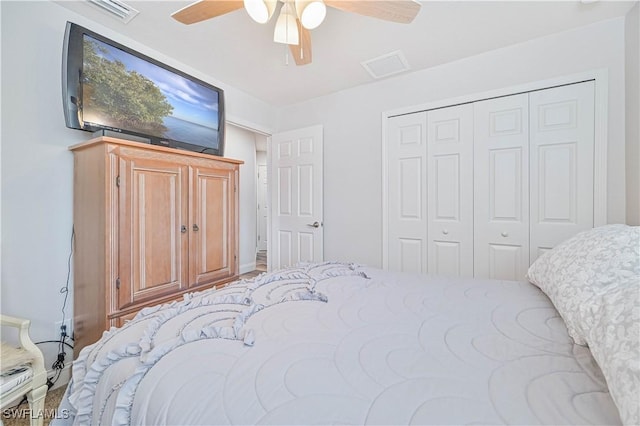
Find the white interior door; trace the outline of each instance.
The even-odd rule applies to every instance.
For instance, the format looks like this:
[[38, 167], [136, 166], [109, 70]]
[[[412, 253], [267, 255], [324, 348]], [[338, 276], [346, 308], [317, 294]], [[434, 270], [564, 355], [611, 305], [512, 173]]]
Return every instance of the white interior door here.
[[323, 260], [323, 127], [318, 125], [272, 135], [271, 142], [269, 146], [271, 195], [270, 199], [271, 219], [271, 240], [269, 244], [269, 270], [293, 265], [302, 261], [319, 262]]
[[594, 149], [594, 81], [531, 92], [530, 97], [531, 125], [530, 134], [531, 229], [530, 256], [530, 263], [534, 262], [540, 254], [579, 232], [594, 227], [593, 211], [594, 177], [593, 171]]
[[475, 129], [474, 152], [474, 270], [476, 277], [512, 280], [524, 280], [529, 264], [529, 128], [528, 94], [524, 93], [474, 103], [474, 125]]
[[427, 145], [428, 243], [428, 272], [440, 275], [473, 277], [473, 271], [473, 232], [473, 104], [464, 104], [427, 112]]
[[267, 237], [268, 215], [268, 192], [267, 169], [267, 164], [261, 164], [257, 166], [258, 172], [258, 204], [257, 208], [258, 220], [258, 250], [264, 251], [267, 250]]
[[427, 124], [426, 113], [422, 112], [389, 118], [388, 123], [387, 151], [388, 161], [388, 268], [394, 271], [426, 273], [428, 268], [427, 257], [427, 203], [426, 160]]

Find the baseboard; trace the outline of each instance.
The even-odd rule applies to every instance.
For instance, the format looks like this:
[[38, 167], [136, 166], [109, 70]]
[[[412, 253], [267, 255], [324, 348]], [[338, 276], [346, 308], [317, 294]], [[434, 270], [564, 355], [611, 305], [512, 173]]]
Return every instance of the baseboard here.
[[248, 263], [239, 266], [239, 273], [242, 274], [243, 274], [257, 270], [256, 269], [256, 261]]
[[[67, 385], [71, 379], [71, 370], [72, 364], [68, 363], [62, 370], [59, 375], [58, 379], [53, 386], [49, 391], [62, 387]], [[47, 377], [51, 378], [55, 378], [58, 373], [54, 370], [47, 370]]]

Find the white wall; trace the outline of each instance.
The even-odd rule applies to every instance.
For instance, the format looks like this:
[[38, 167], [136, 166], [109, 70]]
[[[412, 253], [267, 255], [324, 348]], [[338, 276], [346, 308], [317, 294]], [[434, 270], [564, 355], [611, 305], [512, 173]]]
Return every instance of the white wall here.
[[255, 270], [256, 266], [256, 252], [257, 230], [256, 207], [257, 193], [255, 133], [232, 125], [227, 125], [226, 134], [225, 157], [234, 158], [245, 162], [240, 166], [239, 207], [239, 265], [241, 274]]
[[625, 222], [624, 129], [624, 18], [619, 18], [501, 49], [429, 69], [358, 87], [284, 108], [280, 110], [278, 132], [318, 124], [324, 124], [325, 259], [354, 261], [376, 266], [382, 265], [382, 211], [381, 118], [382, 112], [444, 99], [488, 91], [603, 68], [608, 69], [609, 84], [608, 169], [608, 222]]
[[[55, 323], [60, 320], [63, 297], [58, 291], [66, 282], [72, 223], [72, 192], [73, 160], [67, 146], [89, 139], [90, 133], [65, 128], [61, 97], [61, 59], [63, 38], [66, 20], [71, 20], [166, 63], [225, 89], [228, 115], [237, 120], [269, 128], [274, 126], [275, 109], [240, 91], [121, 36], [50, 1], [3, 1], [1, 5], [1, 73], [2, 83], [1, 152], [2, 211], [1, 274], [1, 309], [3, 313], [31, 318], [33, 338], [39, 340], [57, 338]], [[46, 345], [45, 352], [47, 366], [55, 359], [55, 345]], [[67, 318], [73, 315], [73, 300], [70, 296], [66, 311]]]
[[266, 167], [267, 161], [267, 156], [266, 152], [262, 151], [256, 153], [257, 159], [257, 165], [265, 165]]
[[626, 223], [632, 225], [640, 225], [640, 3], [638, 3], [627, 14], [625, 22], [625, 54], [626, 58], [625, 67], [626, 101], [626, 185], [627, 208], [626, 213]]

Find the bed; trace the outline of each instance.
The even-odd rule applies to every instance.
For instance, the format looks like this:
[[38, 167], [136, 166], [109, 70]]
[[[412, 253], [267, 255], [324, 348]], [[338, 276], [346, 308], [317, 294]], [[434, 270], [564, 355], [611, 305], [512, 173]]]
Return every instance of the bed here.
[[189, 294], [182, 301], [146, 309], [122, 328], [108, 330], [98, 342], [83, 349], [73, 366], [73, 376], [60, 407], [72, 415], [66, 419], [56, 419], [53, 424], [177, 425], [204, 424], [638, 424], [640, 392], [640, 228], [621, 225], [610, 225], [582, 233], [541, 256], [529, 271], [529, 282], [468, 279], [396, 273], [349, 263], [331, 262], [299, 265], [236, 282], [221, 289]]

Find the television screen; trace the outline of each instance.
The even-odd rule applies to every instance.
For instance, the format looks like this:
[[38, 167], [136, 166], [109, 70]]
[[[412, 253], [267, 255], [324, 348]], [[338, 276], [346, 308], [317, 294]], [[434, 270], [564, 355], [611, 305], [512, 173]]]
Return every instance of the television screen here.
[[147, 138], [152, 143], [222, 155], [224, 143], [224, 99], [222, 90], [152, 59], [72, 23], [68, 23], [65, 38], [65, 48], [63, 62], [63, 92], [67, 127], [92, 131], [104, 129]]

